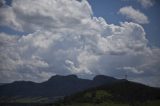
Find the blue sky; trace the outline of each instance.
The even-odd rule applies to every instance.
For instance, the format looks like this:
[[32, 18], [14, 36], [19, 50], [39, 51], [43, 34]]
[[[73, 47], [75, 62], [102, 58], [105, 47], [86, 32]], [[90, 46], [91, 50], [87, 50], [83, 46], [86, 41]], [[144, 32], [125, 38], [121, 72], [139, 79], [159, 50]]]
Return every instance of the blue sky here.
[[1, 5], [0, 10], [0, 82], [11, 82], [17, 80], [28, 80], [37, 82], [41, 82], [48, 79], [50, 77], [58, 74], [62, 75], [75, 74], [83, 78], [90, 78], [96, 75], [100, 74], [112, 76], [118, 78], [123, 78], [126, 73], [128, 72], [129, 80], [136, 81], [155, 86], [160, 86], [160, 65], [159, 67], [160, 59], [160, 35], [159, 37], [160, 29], [160, 14], [157, 13], [160, 11], [160, 2], [157, 0], [77, 0], [12, 0], [14, 1], [8, 0], [0, 0]]

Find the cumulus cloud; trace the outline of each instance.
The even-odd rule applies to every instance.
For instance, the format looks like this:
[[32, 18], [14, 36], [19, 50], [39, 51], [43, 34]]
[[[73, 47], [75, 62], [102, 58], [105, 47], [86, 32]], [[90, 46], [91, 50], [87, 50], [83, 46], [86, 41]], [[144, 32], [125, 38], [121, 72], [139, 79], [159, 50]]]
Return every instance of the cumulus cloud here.
[[140, 24], [148, 24], [149, 22], [148, 17], [144, 14], [138, 10], [135, 9], [131, 6], [128, 6], [120, 8], [119, 13], [127, 18], [127, 19]]
[[136, 0], [145, 8], [147, 8], [153, 6], [155, 1], [153, 0]]
[[[42, 0], [38, 2], [35, 0], [13, 0], [11, 7], [7, 6], [3, 7], [0, 11], [3, 11], [3, 13], [0, 12], [0, 17], [4, 17], [0, 21], [0, 25], [7, 26], [17, 31], [23, 31], [29, 33], [25, 35], [20, 36], [10, 35], [4, 33], [0, 33], [0, 66], [1, 69], [0, 74], [0, 80], [3, 82], [9, 82], [15, 80], [25, 80], [42, 81], [47, 79], [51, 76], [57, 74], [68, 74], [87, 75], [106, 74], [117, 77], [122, 77], [126, 69], [131, 72], [130, 75], [134, 80], [134, 75], [144, 76], [152, 73], [154, 77], [156, 75], [149, 69], [154, 68], [155, 73], [159, 73], [158, 72], [159, 67], [154, 67], [155, 64], [158, 64], [159, 48], [153, 49], [147, 46], [148, 41], [145, 36], [146, 34], [142, 26], [136, 23], [132, 22], [123, 22], [119, 25], [109, 24], [101, 17], [94, 17], [91, 7], [86, 0], [76, 1], [78, 0]], [[144, 73], [139, 73], [142, 71]], [[141, 70], [140, 72], [137, 70]]]
[[[1, 8], [1, 16], [0, 14], [2, 20], [1, 21], [3, 25], [11, 25], [18, 30], [23, 31], [32, 31], [32, 32], [36, 30], [46, 29], [48, 30], [52, 28], [60, 28], [65, 27], [67, 26], [65, 25], [70, 25], [66, 27], [74, 27], [76, 25], [81, 24], [80, 19], [88, 18], [92, 15], [92, 11], [90, 5], [86, 2], [88, 1], [79, 2], [75, 0], [71, 0], [67, 1], [66, 0], [54, 1], [46, 1], [48, 2], [41, 0], [40, 2], [27, 0], [28, 1], [14, 0], [13, 0], [12, 5], [12, 7], [7, 7]], [[27, 8], [30, 7], [32, 8]], [[29, 26], [27, 25], [30, 24]], [[25, 7], [24, 5], [25, 3]], [[73, 11], [74, 9], [74, 13]]]

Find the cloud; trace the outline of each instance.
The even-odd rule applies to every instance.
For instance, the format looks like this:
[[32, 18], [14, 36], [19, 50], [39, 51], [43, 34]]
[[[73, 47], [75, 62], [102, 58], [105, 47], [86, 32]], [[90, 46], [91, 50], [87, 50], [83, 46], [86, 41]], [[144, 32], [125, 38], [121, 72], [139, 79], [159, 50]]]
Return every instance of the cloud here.
[[[148, 8], [154, 6], [155, 2], [155, 0], [134, 0], [139, 3], [140, 3], [140, 5], [144, 8]], [[130, 0], [121, 0], [127, 2], [132, 1]]]
[[[11, 7], [7, 6], [2, 8], [3, 13], [0, 13], [0, 17], [4, 17], [0, 21], [0, 25], [7, 26], [17, 31], [23, 31], [29, 33], [21, 36], [9, 35], [4, 33], [0, 33], [0, 71], [0, 82], [10, 82], [16, 80], [30, 80], [39, 82], [47, 79], [51, 76], [57, 74], [66, 74], [89, 75], [104, 74], [122, 78], [126, 69], [123, 67], [133, 67], [129, 70], [129, 76], [133, 79], [138, 78], [134, 76], [139, 76], [140, 79], [143, 76], [154, 76], [158, 74], [160, 69], [158, 64], [160, 59], [159, 58], [159, 48], [152, 48], [148, 47], [148, 41], [146, 38], [146, 34], [142, 26], [136, 23], [132, 22], [121, 22], [120, 25], [109, 24], [101, 17], [94, 17], [91, 7], [86, 0], [79, 1], [73, 0], [56, 0], [52, 1], [48, 0], [42, 0], [38, 2], [35, 0], [13, 0]], [[139, 73], [138, 69], [144, 72], [143, 73]], [[7, 16], [12, 15], [9, 17]]]
[[148, 17], [144, 14], [138, 10], [135, 9], [131, 6], [128, 6], [120, 8], [119, 13], [127, 18], [127, 19], [140, 24], [148, 24], [149, 22]]
[[[0, 22], [3, 22], [3, 25], [11, 25], [12, 23], [13, 28], [22, 31], [30, 31], [32, 32], [36, 30], [46, 29], [57, 28], [66, 27], [66, 25], [70, 25], [67, 27], [73, 27], [76, 25], [81, 23], [80, 20], [81, 19], [88, 18], [92, 15], [92, 11], [91, 8], [87, 2], [88, 1], [83, 0], [81, 3], [75, 0], [65, 1], [66, 0], [54, 1], [46, 1], [48, 2], [42, 0], [40, 2], [28, 0], [26, 1], [17, 0], [13, 0], [12, 5], [12, 7], [7, 7], [1, 8], [1, 15], [3, 20]], [[28, 8], [28, 7], [32, 7], [33, 8]], [[30, 23], [29, 27], [28, 24], [28, 23]], [[74, 12], [72, 12], [73, 10], [74, 8]], [[7, 18], [10, 17], [12, 18]], [[25, 3], [25, 7], [24, 5]]]
[[123, 67], [122, 69], [127, 71], [131, 71], [131, 72], [139, 74], [143, 73], [143, 71], [141, 70], [139, 70], [134, 67]]
[[136, 0], [145, 8], [146, 8], [150, 7], [154, 5], [154, 0]]
[[1, 8], [4, 4], [5, 6], [5, 1], [4, 0], [0, 0], [0, 6]]

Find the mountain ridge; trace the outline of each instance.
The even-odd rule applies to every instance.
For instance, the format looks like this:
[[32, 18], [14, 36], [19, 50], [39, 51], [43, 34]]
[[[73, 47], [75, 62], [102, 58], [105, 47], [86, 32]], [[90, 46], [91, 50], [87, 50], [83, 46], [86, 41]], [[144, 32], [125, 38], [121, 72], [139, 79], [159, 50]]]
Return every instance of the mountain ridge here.
[[[30, 81], [14, 81], [13, 83], [2, 85], [0, 87], [0, 103], [4, 101], [4, 99], [1, 100], [1, 97], [6, 97], [6, 100], [8, 100], [8, 97], [11, 97], [11, 101], [13, 101], [12, 98], [18, 97], [22, 98], [39, 97], [43, 97], [52, 98], [54, 100], [53, 98], [57, 98], [55, 99], [56, 101], [58, 97], [64, 98], [63, 97], [75, 94], [78, 92], [82, 92], [88, 89], [93, 89], [99, 87], [107, 86], [111, 86], [117, 83], [118, 84], [128, 80], [122, 79], [118, 79], [111, 77], [103, 75], [99, 75], [95, 76], [92, 80], [79, 78], [75, 75], [70, 75], [64, 76], [60, 75], [56, 75], [49, 78], [48, 80], [41, 83], [37, 83]], [[141, 84], [139, 84], [146, 88], [148, 87], [148, 86]], [[130, 86], [134, 83], [132, 81]], [[152, 87], [150, 87], [153, 89], [156, 89]], [[120, 86], [122, 85], [117, 85]], [[130, 82], [129, 80], [128, 82]]]
[[[64, 76], [60, 75], [56, 75], [49, 78], [48, 80], [41, 83], [37, 83], [30, 81], [15, 81], [12, 83], [7, 84], [3, 85], [0, 86], [0, 95], [3, 96], [47, 96], [45, 97], [52, 96], [62, 96], [69, 95], [76, 92], [92, 87], [101, 85], [102, 84], [105, 83], [105, 79], [107, 83], [108, 81], [109, 83], [108, 79], [109, 80], [107, 76], [105, 77], [104, 75], [102, 79], [104, 79], [103, 83], [100, 81], [99, 80], [101, 79], [88, 80], [90, 79], [83, 79], [79, 78], [75, 75], [70, 75]], [[117, 79], [113, 79], [116, 81], [117, 81]], [[98, 83], [99, 81], [101, 83]]]

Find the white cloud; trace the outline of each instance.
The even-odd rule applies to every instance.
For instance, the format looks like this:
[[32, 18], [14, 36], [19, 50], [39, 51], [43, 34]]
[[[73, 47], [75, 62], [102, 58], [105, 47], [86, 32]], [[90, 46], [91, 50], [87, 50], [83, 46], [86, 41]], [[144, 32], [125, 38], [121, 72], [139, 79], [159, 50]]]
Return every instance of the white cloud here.
[[0, 7], [0, 25], [2, 25], [10, 27], [14, 29], [22, 30], [21, 29], [21, 27], [19, 23], [17, 22], [16, 15], [13, 10], [12, 7], [6, 6], [2, 6], [4, 7]]
[[134, 67], [123, 67], [122, 69], [127, 71], [131, 71], [131, 72], [139, 74], [143, 73], [143, 71], [141, 70], [139, 70]]
[[[0, 13], [0, 17], [8, 17], [0, 20], [1, 25], [5, 25], [18, 31], [19, 30], [30, 33], [25, 35], [20, 36], [8, 35], [0, 32], [0, 66], [1, 69], [0, 74], [0, 81], [6, 82], [7, 81], [9, 82], [15, 80], [25, 80], [42, 81], [46, 79], [50, 76], [57, 74], [68, 74], [75, 73], [78, 75], [85, 74], [89, 75], [102, 74], [106, 74], [118, 77], [122, 77], [124, 73], [125, 69], [120, 71], [116, 68], [123, 67], [137, 67], [135, 68], [144, 71], [140, 75], [144, 75], [152, 72], [154, 68], [157, 74], [158, 72], [159, 66], [154, 67], [154, 65], [158, 63], [160, 59], [158, 59], [159, 53], [159, 49], [155, 50], [147, 46], [148, 41], [145, 36], [145, 32], [142, 26], [136, 23], [130, 22], [124, 22], [119, 25], [109, 24], [101, 17], [94, 17], [90, 6], [86, 0], [82, 0], [81, 2], [74, 0], [55, 0], [51, 1], [43, 0], [37, 2], [36, 0], [13, 0], [12, 7], [3, 7], [3, 14]], [[137, 74], [134, 68], [130, 74], [131, 77]], [[154, 72], [152, 76], [155, 76]], [[11, 15], [11, 17], [7, 16]], [[153, 68], [152, 70], [149, 69]]]
[[[46, 1], [48, 2], [41, 0], [40, 2], [29, 0], [22, 1], [20, 0], [13, 0], [12, 5], [12, 7], [7, 7], [1, 8], [0, 16], [3, 23], [0, 24], [7, 25], [11, 25], [19, 30], [24, 31], [30, 31], [32, 32], [36, 30], [46, 29], [48, 30], [52, 28], [60, 28], [65, 27], [67, 26], [65, 25], [70, 25], [66, 27], [76, 27], [74, 26], [77, 25], [81, 23], [81, 21], [80, 19], [88, 18], [92, 15], [92, 11], [90, 6], [86, 0], [82, 0], [82, 2], [81, 3], [75, 0], [71, 0], [67, 1], [66, 0], [54, 1]], [[28, 23], [30, 23], [29, 27], [28, 24]], [[25, 7], [24, 5], [25, 3]]]
[[154, 5], [154, 0], [136, 0], [145, 8], [146, 8], [150, 7]]
[[138, 10], [135, 9], [131, 6], [125, 6], [127, 7], [122, 7], [119, 11], [120, 14], [123, 15], [128, 19], [134, 22], [141, 24], [148, 24], [149, 22], [148, 17], [143, 13]]

